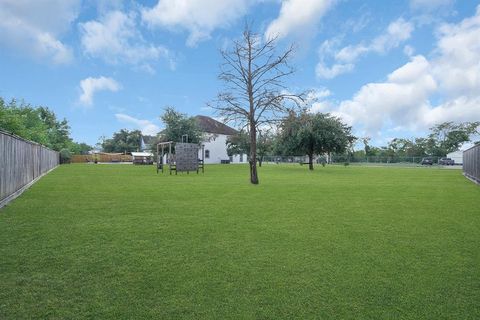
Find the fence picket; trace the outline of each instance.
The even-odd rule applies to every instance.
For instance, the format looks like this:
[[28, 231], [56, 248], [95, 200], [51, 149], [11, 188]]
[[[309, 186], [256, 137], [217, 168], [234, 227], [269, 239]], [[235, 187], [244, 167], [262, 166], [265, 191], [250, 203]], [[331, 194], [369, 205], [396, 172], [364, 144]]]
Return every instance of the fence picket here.
[[0, 208], [16, 196], [22, 192], [24, 188], [50, 170], [59, 165], [59, 153], [33, 142], [24, 139], [4, 131], [0, 130]]
[[476, 145], [471, 148], [464, 151], [463, 156], [463, 171], [465, 176], [470, 179], [479, 184], [480, 184], [480, 145]]

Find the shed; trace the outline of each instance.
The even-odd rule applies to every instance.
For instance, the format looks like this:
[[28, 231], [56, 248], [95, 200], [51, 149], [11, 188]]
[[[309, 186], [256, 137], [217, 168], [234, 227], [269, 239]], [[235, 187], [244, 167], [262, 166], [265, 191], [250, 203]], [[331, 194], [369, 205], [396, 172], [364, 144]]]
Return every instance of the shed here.
[[463, 151], [455, 151], [447, 154], [447, 158], [451, 158], [451, 159], [455, 161], [453, 162], [457, 165], [462, 165], [463, 163]]
[[132, 156], [133, 164], [153, 164], [153, 154], [148, 152], [131, 152]]

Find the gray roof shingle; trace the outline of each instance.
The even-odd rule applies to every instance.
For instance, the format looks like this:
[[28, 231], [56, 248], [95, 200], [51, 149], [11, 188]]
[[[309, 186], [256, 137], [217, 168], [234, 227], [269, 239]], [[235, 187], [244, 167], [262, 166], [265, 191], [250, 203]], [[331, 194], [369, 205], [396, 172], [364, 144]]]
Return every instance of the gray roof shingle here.
[[196, 118], [197, 123], [201, 130], [207, 133], [219, 134], [228, 135], [233, 135], [238, 134], [238, 131], [212, 118], [207, 116], [198, 115], [194, 117]]

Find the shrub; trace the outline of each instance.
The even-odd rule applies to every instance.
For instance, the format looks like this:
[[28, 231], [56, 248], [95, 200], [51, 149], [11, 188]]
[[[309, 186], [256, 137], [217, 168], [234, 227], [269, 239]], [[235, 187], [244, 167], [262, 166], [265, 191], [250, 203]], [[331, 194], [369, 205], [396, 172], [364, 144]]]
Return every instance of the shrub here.
[[71, 161], [71, 153], [69, 149], [61, 149], [60, 152], [60, 163], [63, 164], [70, 163]]

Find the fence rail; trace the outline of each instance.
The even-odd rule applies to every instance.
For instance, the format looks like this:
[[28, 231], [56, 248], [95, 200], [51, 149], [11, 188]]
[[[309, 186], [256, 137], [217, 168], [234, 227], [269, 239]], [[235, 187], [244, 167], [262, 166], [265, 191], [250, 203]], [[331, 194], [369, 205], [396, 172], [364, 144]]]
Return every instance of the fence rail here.
[[[317, 163], [327, 162], [332, 163], [343, 163], [347, 162], [350, 163], [393, 164], [408, 164], [417, 165], [421, 164], [423, 158], [429, 158], [434, 164], [438, 163], [441, 156], [407, 156], [403, 157], [397, 156], [379, 156], [357, 157], [345, 155], [332, 155], [329, 160], [326, 156], [314, 156], [314, 162]], [[263, 156], [263, 162], [290, 163], [303, 163], [308, 162], [308, 156]]]
[[116, 154], [97, 154], [93, 155], [73, 155], [71, 159], [71, 163], [86, 163], [93, 162], [96, 160], [99, 162], [132, 162], [132, 156], [130, 155]]
[[480, 184], [480, 145], [477, 145], [463, 152], [463, 171], [465, 176], [470, 179], [479, 184]]
[[37, 179], [55, 167], [59, 165], [59, 154], [39, 144], [24, 139], [4, 131], [0, 130], [0, 208], [20, 194]]

